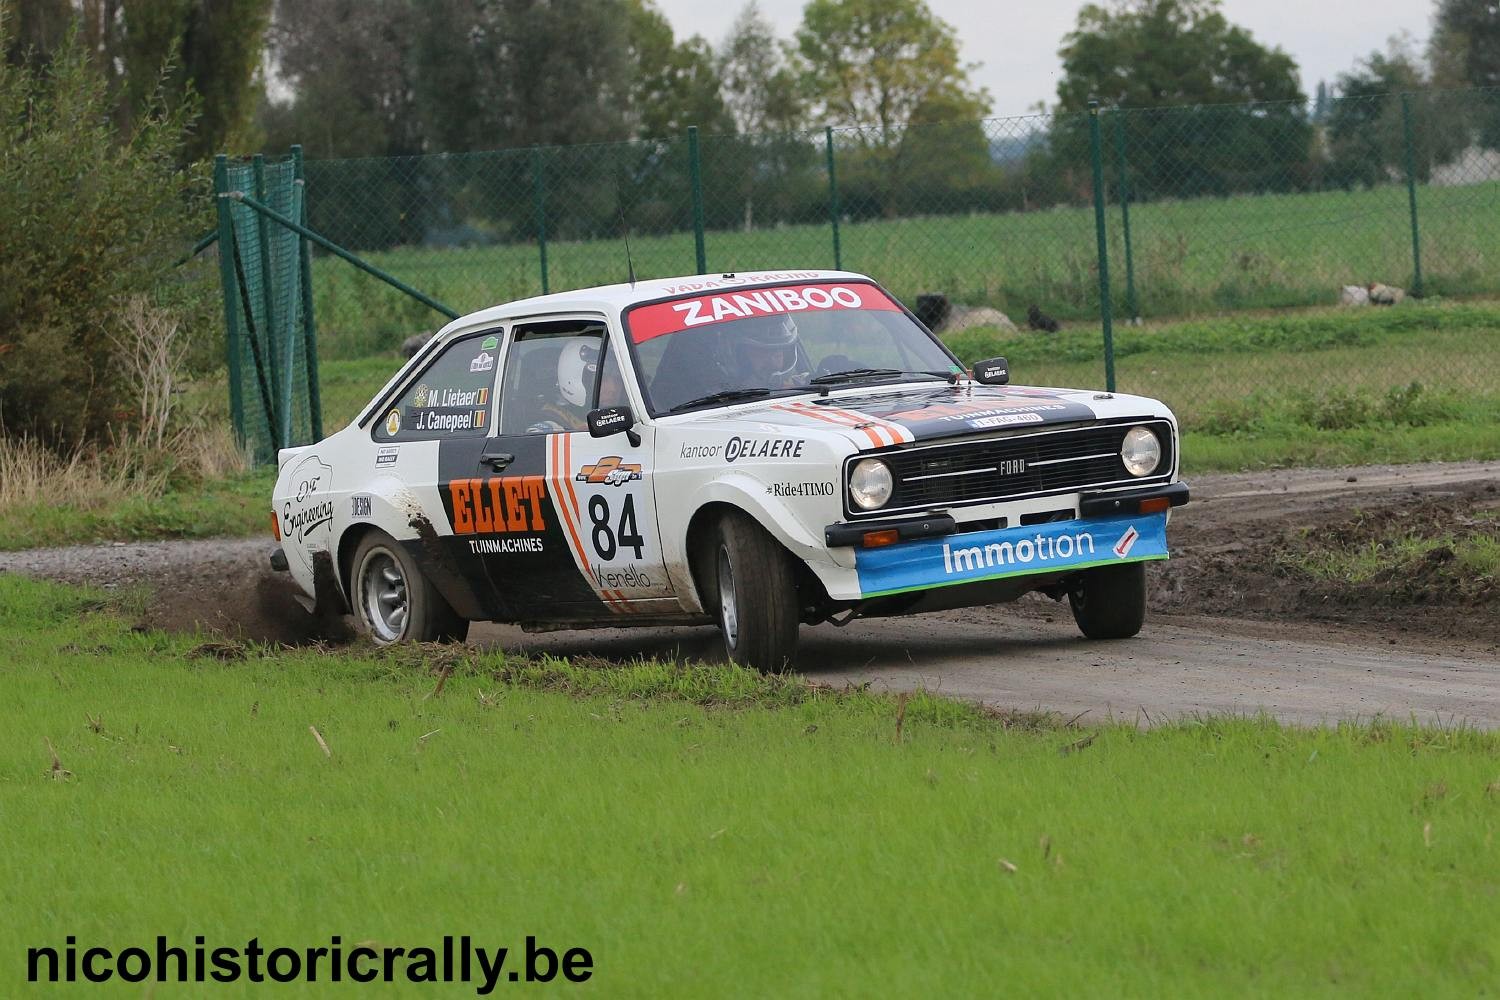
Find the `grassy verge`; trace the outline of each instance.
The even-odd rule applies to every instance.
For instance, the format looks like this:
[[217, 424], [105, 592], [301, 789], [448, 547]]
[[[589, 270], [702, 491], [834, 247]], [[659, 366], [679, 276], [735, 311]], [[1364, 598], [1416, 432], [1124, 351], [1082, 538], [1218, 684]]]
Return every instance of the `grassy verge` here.
[[[1302, 731], [1259, 721], [1200, 720], [1143, 732], [1122, 726], [1080, 731], [1032, 717], [1003, 718], [937, 699], [839, 693], [736, 671], [642, 664], [622, 669], [418, 650], [395, 656], [247, 650], [143, 632], [78, 591], [0, 577], [0, 630], [6, 638], [0, 784], [7, 812], [0, 839], [10, 870], [0, 941], [0, 983], [21, 983], [25, 946], [76, 940], [116, 947], [170, 938], [319, 946], [330, 937], [408, 946], [459, 933], [490, 946], [541, 942], [592, 951], [595, 987], [614, 995], [977, 993], [1003, 982], [1011, 993], [1212, 995], [1332, 990], [1471, 994], [1488, 988], [1500, 966], [1500, 866], [1492, 831], [1500, 820], [1500, 742], [1491, 734], [1385, 725]], [[440, 690], [429, 668], [439, 662], [454, 670]]]
[[266, 468], [243, 474], [168, 490], [159, 496], [124, 493], [115, 497], [92, 497], [88, 502], [38, 503], [10, 506], [0, 513], [0, 551], [114, 541], [201, 538], [269, 534], [270, 494], [276, 470]]

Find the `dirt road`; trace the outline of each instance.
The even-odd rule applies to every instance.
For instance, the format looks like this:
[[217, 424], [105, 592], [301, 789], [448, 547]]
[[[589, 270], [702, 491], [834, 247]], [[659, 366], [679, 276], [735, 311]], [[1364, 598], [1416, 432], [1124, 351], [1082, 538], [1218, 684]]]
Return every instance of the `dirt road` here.
[[[1430, 510], [1446, 518], [1499, 506], [1500, 462], [1210, 475], [1193, 480], [1194, 502], [1173, 515], [1173, 560], [1153, 568], [1152, 613], [1140, 638], [1095, 644], [1080, 639], [1066, 607], [1035, 596], [1013, 606], [803, 629], [800, 661], [805, 674], [835, 684], [868, 682], [895, 690], [918, 687], [1010, 708], [1043, 708], [1086, 718], [1160, 719], [1198, 712], [1267, 713], [1298, 724], [1377, 716], [1500, 727], [1500, 621], [1489, 591], [1455, 597], [1431, 589], [1390, 603], [1379, 593], [1323, 593], [1283, 578], [1273, 556], [1287, 540], [1315, 534], [1356, 508], [1392, 518]], [[204, 626], [261, 638], [297, 642], [311, 626], [264, 565], [269, 541], [238, 540], [103, 546], [0, 554], [0, 570], [113, 586], [147, 584], [157, 593], [146, 621], [167, 627]], [[712, 629], [609, 630], [530, 635], [505, 626], [482, 625], [471, 634], [476, 643], [565, 655], [582, 652], [623, 659], [641, 656], [710, 658], [717, 638]]]

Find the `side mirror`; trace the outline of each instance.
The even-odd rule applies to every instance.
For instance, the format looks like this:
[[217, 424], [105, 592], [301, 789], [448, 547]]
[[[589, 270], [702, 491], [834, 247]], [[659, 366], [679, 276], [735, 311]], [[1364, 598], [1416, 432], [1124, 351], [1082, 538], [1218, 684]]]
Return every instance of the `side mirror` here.
[[1009, 383], [1010, 379], [1007, 359], [1003, 357], [998, 357], [975, 363], [973, 367], [973, 379], [981, 384], [992, 385], [1004, 385]]
[[626, 433], [632, 446], [639, 446], [641, 436], [632, 430], [635, 422], [632, 410], [627, 406], [618, 406], [592, 410], [587, 414], [586, 419], [589, 431], [592, 437], [599, 438], [607, 437], [622, 432]]

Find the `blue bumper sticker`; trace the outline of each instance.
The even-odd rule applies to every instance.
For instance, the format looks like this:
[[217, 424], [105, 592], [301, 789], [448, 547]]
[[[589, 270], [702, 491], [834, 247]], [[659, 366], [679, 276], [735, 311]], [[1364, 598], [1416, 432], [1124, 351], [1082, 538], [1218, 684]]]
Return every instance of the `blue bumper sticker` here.
[[872, 549], [856, 549], [856, 568], [862, 594], [866, 597], [1008, 577], [1167, 558], [1166, 532], [1167, 514], [1163, 513], [1056, 522], [1015, 528], [958, 534]]

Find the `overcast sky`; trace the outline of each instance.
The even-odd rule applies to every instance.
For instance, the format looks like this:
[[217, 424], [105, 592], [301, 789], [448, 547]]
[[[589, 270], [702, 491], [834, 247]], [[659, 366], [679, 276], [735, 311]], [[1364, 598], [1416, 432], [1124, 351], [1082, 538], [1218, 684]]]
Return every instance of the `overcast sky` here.
[[[994, 0], [927, 0], [933, 12], [956, 27], [966, 62], [983, 63], [974, 80], [989, 90], [995, 116], [1029, 114], [1038, 101], [1054, 104], [1060, 67], [1057, 53], [1062, 37], [1073, 28], [1080, 4], [1062, 0], [1027, 0], [1003, 4]], [[1383, 50], [1389, 37], [1404, 31], [1423, 46], [1430, 32], [1432, 0], [1224, 0], [1222, 9], [1229, 21], [1246, 27], [1260, 43], [1278, 46], [1292, 56], [1301, 70], [1304, 91], [1310, 95], [1320, 78], [1329, 82], [1373, 50]], [[717, 47], [744, 4], [744, 0], [656, 0], [679, 36], [701, 34]], [[790, 38], [798, 25], [805, 0], [759, 0], [761, 8], [783, 38]]]

